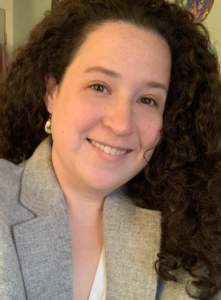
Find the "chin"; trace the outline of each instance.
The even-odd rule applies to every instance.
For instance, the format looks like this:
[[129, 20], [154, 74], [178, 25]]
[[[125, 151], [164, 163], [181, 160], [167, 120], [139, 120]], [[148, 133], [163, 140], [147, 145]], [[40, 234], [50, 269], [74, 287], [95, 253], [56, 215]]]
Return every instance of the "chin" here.
[[94, 180], [90, 182], [90, 185], [91, 189], [101, 192], [104, 192], [106, 196], [107, 195], [114, 191], [116, 189], [124, 183], [115, 182], [117, 181], [113, 180], [108, 180], [103, 178], [99, 180]]

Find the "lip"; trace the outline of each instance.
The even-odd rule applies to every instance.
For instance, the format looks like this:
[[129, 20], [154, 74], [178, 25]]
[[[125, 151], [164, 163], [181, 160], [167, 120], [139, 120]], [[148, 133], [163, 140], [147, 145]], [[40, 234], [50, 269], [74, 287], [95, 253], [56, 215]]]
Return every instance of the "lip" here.
[[94, 141], [100, 144], [100, 145], [107, 146], [112, 148], [116, 148], [117, 150], [124, 151], [128, 151], [126, 152], [133, 150], [131, 149], [126, 149], [122, 147], [117, 146], [110, 144], [104, 143], [97, 140], [87, 138], [88, 141], [91, 142], [89, 141]]
[[[126, 156], [130, 153], [131, 153], [131, 150], [129, 150], [125, 153], [121, 155], [112, 155], [108, 153], [106, 153], [95, 146], [89, 141], [92, 139], [87, 139], [88, 143], [97, 154], [98, 156], [107, 161], [113, 162], [117, 162], [122, 160], [125, 159]], [[124, 148], [117, 148], [120, 150], [124, 151], [125, 149], [126, 148], [122, 149]], [[106, 145], [110, 147], [112, 147], [107, 144], [101, 144], [105, 146]], [[97, 140], [96, 141], [97, 143]]]

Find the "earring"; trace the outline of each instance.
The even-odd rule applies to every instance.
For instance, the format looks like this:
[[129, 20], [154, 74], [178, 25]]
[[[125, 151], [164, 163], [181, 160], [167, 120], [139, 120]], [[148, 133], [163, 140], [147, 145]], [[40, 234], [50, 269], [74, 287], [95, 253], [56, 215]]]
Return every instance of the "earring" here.
[[45, 132], [49, 134], [51, 134], [52, 130], [51, 129], [51, 115], [50, 113], [49, 118], [45, 125]]

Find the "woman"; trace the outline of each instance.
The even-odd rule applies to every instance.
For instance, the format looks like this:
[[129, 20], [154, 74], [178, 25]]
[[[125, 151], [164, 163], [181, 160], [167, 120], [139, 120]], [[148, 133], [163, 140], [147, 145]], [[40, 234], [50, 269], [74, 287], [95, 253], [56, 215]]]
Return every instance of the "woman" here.
[[28, 43], [18, 51], [1, 92], [0, 110], [1, 124], [0, 202], [1, 220], [0, 293], [1, 299], [155, 299], [211, 299], [220, 290], [220, 207], [221, 89], [217, 56], [209, 50], [210, 41], [206, 29], [201, 25], [195, 23], [191, 14], [174, 5], [164, 1], [142, 0], [65, 0], [60, 2], [31, 33]]

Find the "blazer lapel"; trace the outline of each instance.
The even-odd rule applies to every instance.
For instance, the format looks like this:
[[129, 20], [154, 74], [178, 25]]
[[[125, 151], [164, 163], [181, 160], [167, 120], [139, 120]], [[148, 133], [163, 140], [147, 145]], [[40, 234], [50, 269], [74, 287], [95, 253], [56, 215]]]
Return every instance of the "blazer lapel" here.
[[22, 181], [20, 200], [21, 204], [33, 213], [37, 217], [13, 227], [13, 233], [25, 287], [26, 291], [27, 299], [35, 300], [44, 300], [49, 299], [58, 300], [62, 299], [69, 300], [73, 300], [72, 282], [72, 261], [71, 242], [68, 215], [63, 195], [53, 170], [51, 162], [51, 152], [50, 139], [46, 139], [38, 148], [34, 154], [29, 160], [26, 165]]
[[104, 228], [105, 250], [105, 254], [107, 278], [107, 300], [135, 300], [139, 299], [154, 300], [155, 298], [157, 286], [157, 275], [154, 267], [154, 263], [157, 259], [157, 255], [160, 251], [160, 246], [161, 228], [160, 224], [161, 220], [160, 216], [160, 212], [139, 208], [130, 202], [119, 192], [111, 194], [105, 201], [104, 208]]

